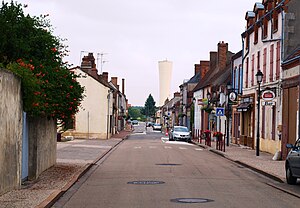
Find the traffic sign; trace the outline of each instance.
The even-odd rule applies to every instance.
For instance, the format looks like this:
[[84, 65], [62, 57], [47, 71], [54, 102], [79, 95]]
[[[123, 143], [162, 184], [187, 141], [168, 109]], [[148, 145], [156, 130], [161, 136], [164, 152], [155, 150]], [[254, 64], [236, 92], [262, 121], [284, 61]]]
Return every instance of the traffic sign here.
[[217, 108], [216, 109], [216, 116], [224, 116], [225, 110], [225, 108], [219, 108], [221, 107]]

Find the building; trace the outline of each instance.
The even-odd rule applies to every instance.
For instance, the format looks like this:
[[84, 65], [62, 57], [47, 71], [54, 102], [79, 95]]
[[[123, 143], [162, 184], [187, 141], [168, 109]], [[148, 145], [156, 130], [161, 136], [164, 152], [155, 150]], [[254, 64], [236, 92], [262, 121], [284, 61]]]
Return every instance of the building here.
[[69, 135], [76, 138], [95, 139], [109, 139], [113, 134], [117, 133], [125, 128], [125, 119], [127, 112], [127, 100], [124, 94], [125, 89], [124, 78], [122, 81], [122, 92], [120, 92], [117, 77], [112, 77], [110, 82], [108, 79], [108, 73], [104, 72], [100, 75], [98, 75], [94, 58], [92, 53], [87, 54], [89, 55], [83, 57], [81, 67], [76, 67], [70, 70], [81, 76], [76, 79], [85, 89], [84, 93], [85, 97], [81, 104], [81, 108], [74, 118], [74, 127], [63, 134], [65, 136]]
[[159, 106], [163, 106], [166, 99], [168, 99], [171, 95], [171, 87], [172, 69], [172, 62], [171, 62], [167, 60], [163, 60], [165, 61], [160, 61], [158, 62], [159, 68]]
[[299, 16], [300, 6], [300, 2], [295, 0], [286, 1], [286, 7], [287, 7], [284, 20], [284, 31], [283, 54], [282, 71], [283, 69], [282, 80], [283, 95], [282, 100], [283, 104], [282, 131], [282, 147], [281, 149], [283, 158], [285, 158], [288, 152], [285, 147], [287, 143], [295, 143], [296, 139], [300, 137], [300, 126], [299, 117], [300, 119], [299, 111], [300, 108], [299, 103], [300, 94], [299, 96], [299, 87], [300, 79], [299, 75], [300, 71], [299, 63], [300, 59], [300, 21]]
[[[241, 136], [242, 140], [255, 140], [255, 145], [261, 151], [265, 151], [274, 154], [282, 149], [281, 138], [282, 140], [282, 127], [283, 123], [282, 118], [283, 113], [282, 104], [282, 81], [283, 75], [281, 65], [284, 55], [284, 44], [285, 40], [284, 33], [284, 25], [287, 8], [286, 5], [289, 1], [279, 0], [263, 0], [262, 3], [255, 3], [253, 10], [247, 12], [245, 17], [246, 21], [246, 31], [242, 34], [243, 42], [243, 94], [240, 98], [240, 103], [237, 109], [241, 109], [241, 115], [240, 119], [241, 125]], [[263, 78], [261, 84], [258, 84], [256, 77], [257, 72], [263, 72]], [[270, 100], [264, 100], [264, 90], [270, 94], [274, 95], [274, 99]], [[258, 97], [263, 98], [259, 106], [254, 104], [258, 101]], [[261, 86], [261, 90], [258, 92], [258, 86]]]
[[218, 43], [218, 48], [217, 52], [210, 52], [209, 70], [208, 70], [203, 78], [201, 78], [199, 82], [193, 91], [194, 93], [195, 107], [195, 123], [198, 123], [195, 126], [195, 132], [201, 132], [201, 130], [219, 131], [225, 134], [226, 126], [228, 122], [225, 116], [218, 116], [216, 113], [216, 108], [221, 107], [225, 109], [226, 101], [226, 84], [230, 81], [231, 77], [231, 58], [234, 54], [228, 50], [228, 43], [224, 43], [223, 41]]

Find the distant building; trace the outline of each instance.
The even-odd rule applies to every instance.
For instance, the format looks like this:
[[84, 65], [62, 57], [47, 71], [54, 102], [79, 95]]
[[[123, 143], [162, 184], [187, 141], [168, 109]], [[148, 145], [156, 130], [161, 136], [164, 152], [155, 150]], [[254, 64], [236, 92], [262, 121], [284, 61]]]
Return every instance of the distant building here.
[[158, 62], [159, 66], [159, 106], [163, 106], [165, 102], [165, 100], [169, 98], [171, 94], [170, 90], [171, 86], [172, 68], [172, 62], [171, 62], [167, 60], [163, 60], [165, 61], [160, 61]]

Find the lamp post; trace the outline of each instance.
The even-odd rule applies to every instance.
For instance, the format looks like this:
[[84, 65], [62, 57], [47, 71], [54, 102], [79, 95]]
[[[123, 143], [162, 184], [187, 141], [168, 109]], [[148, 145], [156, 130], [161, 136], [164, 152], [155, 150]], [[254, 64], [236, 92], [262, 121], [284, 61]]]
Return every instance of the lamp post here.
[[[208, 90], [207, 95], [208, 104], [207, 107], [210, 108], [210, 106], [211, 94]], [[210, 114], [208, 111], [208, 124], [207, 128], [210, 129], [209, 127], [210, 127], [209, 123], [210, 125], [210, 119], [209, 121], [210, 117], [209, 119], [210, 115]]]
[[229, 100], [230, 93], [232, 89], [232, 86], [230, 82], [228, 82], [226, 87], [227, 89], [227, 122], [226, 137], [227, 135], [226, 142], [226, 146], [229, 146], [229, 132], [230, 128], [229, 130], [230, 114], [230, 102], [229, 104], [230, 98]]
[[260, 95], [261, 97], [260, 85], [262, 81], [263, 77], [263, 73], [259, 70], [258, 70], [255, 76], [256, 76], [257, 81], [258, 85], [257, 99], [258, 103], [257, 105], [258, 109], [256, 110], [258, 110], [257, 117], [257, 130], [256, 147], [256, 156], [259, 156], [259, 151], [260, 147], [259, 149], [260, 143]]

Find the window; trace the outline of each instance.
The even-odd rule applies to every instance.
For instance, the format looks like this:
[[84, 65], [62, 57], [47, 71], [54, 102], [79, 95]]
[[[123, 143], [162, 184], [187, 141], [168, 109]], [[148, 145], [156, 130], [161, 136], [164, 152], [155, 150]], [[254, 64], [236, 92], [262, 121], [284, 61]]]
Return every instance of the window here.
[[245, 39], [246, 50], [248, 50], [249, 46], [249, 36], [247, 32]]
[[255, 24], [254, 29], [254, 44], [257, 44], [258, 42], [258, 28], [259, 28], [257, 24]]
[[280, 77], [280, 52], [281, 46], [280, 48], [280, 43], [278, 40], [276, 48], [276, 79], [277, 81]]
[[273, 43], [270, 47], [270, 77], [269, 75], [270, 79], [270, 82], [273, 82], [273, 75], [274, 61], [274, 45]]
[[258, 51], [257, 54], [257, 70], [260, 70], [260, 51]]
[[266, 74], [267, 76], [266, 72], [266, 68], [267, 62], [266, 64], [267, 60], [267, 48], [264, 48], [263, 55], [263, 75], [264, 73], [263, 79], [263, 83], [267, 82], [266, 81]]
[[278, 12], [275, 10], [274, 9], [273, 16], [273, 33], [277, 32], [278, 30]]
[[255, 56], [256, 55], [252, 54], [251, 67], [251, 86], [255, 85], [254, 84], [254, 66]]
[[245, 83], [245, 87], [248, 88], [248, 84], [249, 70], [249, 59], [247, 56], [246, 63], [246, 72]]
[[243, 76], [242, 65], [240, 65], [239, 68], [239, 81], [238, 90], [239, 88], [238, 93], [241, 94], [242, 94], [243, 85], [242, 80], [243, 80]]
[[265, 17], [263, 21], [263, 37], [265, 40], [268, 36], [268, 19]]

